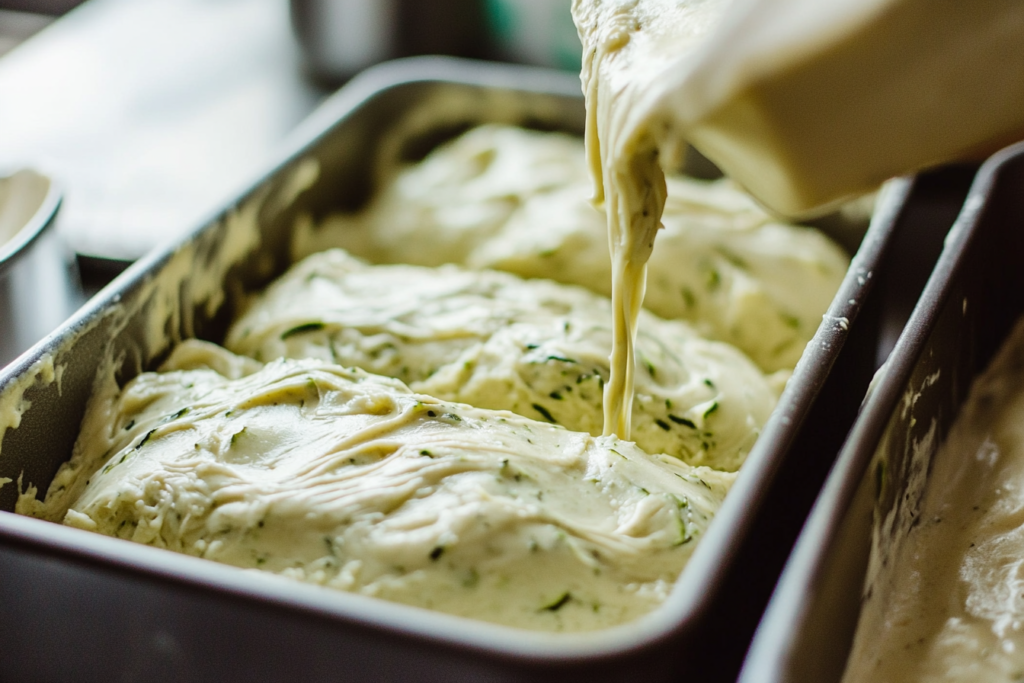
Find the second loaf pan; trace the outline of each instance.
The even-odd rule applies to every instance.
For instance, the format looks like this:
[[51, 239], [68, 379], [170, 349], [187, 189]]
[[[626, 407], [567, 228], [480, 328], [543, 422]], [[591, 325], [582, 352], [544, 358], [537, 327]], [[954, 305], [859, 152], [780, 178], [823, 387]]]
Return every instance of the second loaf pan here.
[[[4, 674], [18, 680], [427, 680], [670, 680], [683, 674], [699, 681], [732, 679], [789, 548], [853, 417], [874, 368], [880, 298], [872, 286], [895, 227], [919, 199], [920, 186], [903, 180], [884, 199], [829, 310], [719, 514], [665, 604], [646, 617], [620, 627], [589, 634], [541, 634], [505, 628], [267, 576], [0, 511], [0, 651], [4, 652]], [[191, 336], [220, 341], [243, 296], [265, 285], [288, 266], [290, 230], [300, 212], [317, 218], [359, 205], [372, 192], [375, 163], [416, 158], [471, 125], [495, 121], [581, 134], [585, 116], [577, 78], [538, 70], [420, 58], [379, 67], [352, 81], [306, 124], [281, 162], [187, 239], [134, 265], [59, 330], [0, 373], [0, 434], [0, 476], [33, 483], [43, 491], [71, 451], [100, 360], [118, 358], [120, 383], [156, 366], [174, 343]], [[15, 486], [0, 488], [0, 510], [13, 510]]]
[[[1018, 262], [1024, 251], [1024, 144], [1018, 144], [995, 155], [981, 167], [926, 287], [885, 368], [881, 371], [798, 541], [761, 624], [744, 667], [742, 682], [800, 682], [829, 683], [841, 680], [865, 596], [886, 583], [894, 567], [888, 561], [905, 531], [918, 521], [922, 503], [931, 462], [956, 417], [975, 376], [985, 368], [1018, 317], [1024, 314], [1024, 272]], [[894, 520], [892, 527], [881, 533], [873, 527], [878, 519]], [[868, 579], [869, 556], [875, 551], [877, 571]]]

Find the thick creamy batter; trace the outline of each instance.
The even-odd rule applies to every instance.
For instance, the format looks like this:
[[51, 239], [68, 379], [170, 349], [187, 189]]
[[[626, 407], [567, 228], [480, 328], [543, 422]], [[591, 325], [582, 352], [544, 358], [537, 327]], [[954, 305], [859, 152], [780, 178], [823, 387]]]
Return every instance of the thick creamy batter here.
[[730, 486], [734, 475], [686, 465], [671, 457], [647, 455], [632, 444], [609, 437], [597, 438], [505, 412], [483, 410], [414, 393], [400, 382], [318, 360], [276, 360], [264, 366], [201, 341], [181, 343], [159, 373], [141, 374], [119, 393], [103, 393], [92, 402], [71, 462], [61, 471], [44, 507], [27, 491], [18, 509], [85, 529], [235, 565], [278, 573], [300, 580], [497, 623], [542, 630], [588, 630], [626, 622], [654, 608], [664, 599]]
[[[602, 389], [609, 377], [611, 302], [582, 288], [495, 272], [402, 265], [371, 266], [336, 249], [308, 257], [256, 299], [230, 331], [226, 344], [251, 359], [202, 342], [181, 342], [160, 372], [142, 374], [122, 390], [106, 372], [91, 401], [72, 459], [58, 472], [43, 503], [30, 485], [18, 499], [19, 512], [243, 567], [262, 569], [310, 582], [512, 626], [548, 630], [589, 630], [627, 622], [663, 602], [774, 406], [780, 383], [730, 345], [700, 337], [711, 328], [758, 346], [757, 332], [783, 340], [758, 357], [764, 368], [789, 368], [813, 330], [822, 309], [808, 303], [809, 282], [837, 283], [847, 265], [837, 248], [808, 231], [771, 222], [728, 183], [680, 183], [668, 205], [678, 207], [679, 262], [668, 260], [654, 287], [667, 311], [692, 317], [700, 329], [635, 310], [644, 325], [634, 352], [639, 361], [633, 435], [643, 449], [602, 432]], [[477, 267], [506, 257], [509, 270], [587, 279], [600, 291], [610, 291], [608, 252], [566, 274], [560, 265], [603, 252], [600, 221], [582, 199], [587, 174], [578, 141], [487, 127], [456, 141], [421, 165], [450, 173], [435, 193], [415, 181], [397, 184], [436, 202], [392, 202], [413, 219], [351, 232], [371, 251], [390, 241], [427, 260], [443, 253]], [[534, 246], [555, 235], [559, 260]], [[759, 315], [779, 324], [746, 329], [739, 324]], [[524, 248], [508, 250], [502, 239], [521, 235]], [[467, 160], [461, 152], [475, 140], [484, 148]], [[389, 203], [387, 191], [364, 216]]]
[[[591, 185], [582, 141], [566, 135], [490, 125], [478, 127], [435, 150], [421, 162], [402, 169], [360, 214], [338, 214], [317, 225], [302, 220], [295, 232], [293, 248], [295, 259], [337, 245], [374, 263], [402, 263], [431, 266], [454, 262], [475, 269], [497, 269], [529, 278], [545, 278], [581, 286], [610, 297], [612, 284], [606, 220], [586, 201]], [[658, 243], [650, 259], [644, 307], [667, 319], [684, 318], [705, 336], [735, 345], [767, 371], [793, 368], [817, 328], [849, 266], [846, 254], [817, 230], [779, 222], [757, 206], [749, 196], [727, 180], [703, 181], [668, 175], [667, 196]]]
[[[262, 361], [281, 357], [318, 358], [403, 380], [418, 392], [479, 407], [505, 410], [596, 435], [602, 431], [602, 390], [609, 376], [610, 308], [608, 300], [583, 289], [543, 280], [524, 280], [506, 273], [464, 270], [453, 266], [433, 268], [399, 265], [370, 266], [340, 250], [329, 250], [303, 260], [266, 290], [228, 332], [226, 347]], [[693, 464], [738, 470], [777, 401], [775, 389], [751, 361], [730, 345], [703, 339], [686, 322], [662, 320], [645, 311], [636, 351], [640, 362], [634, 416], [634, 441], [648, 453], [667, 453]]]
[[582, 81], [587, 110], [587, 155], [595, 185], [593, 201], [606, 212], [611, 259], [614, 338], [611, 377], [605, 393], [605, 431], [629, 438], [635, 366], [633, 351], [639, 313], [644, 299], [647, 263], [652, 252], [667, 194], [661, 156], [669, 167], [678, 166], [685, 142], [674, 130], [671, 119], [656, 108], [661, 91], [658, 85], [689, 51], [698, 47], [701, 37], [716, 24], [729, 3], [722, 0], [647, 0], [573, 0], [572, 11], [583, 45]]
[[1024, 476], [1024, 322], [1019, 323], [985, 373], [976, 380], [958, 418], [935, 458], [918, 524], [909, 531], [901, 552], [888, 568], [892, 583], [883, 596], [872, 596], [865, 605], [844, 680], [848, 683], [874, 681], [1024, 681]]

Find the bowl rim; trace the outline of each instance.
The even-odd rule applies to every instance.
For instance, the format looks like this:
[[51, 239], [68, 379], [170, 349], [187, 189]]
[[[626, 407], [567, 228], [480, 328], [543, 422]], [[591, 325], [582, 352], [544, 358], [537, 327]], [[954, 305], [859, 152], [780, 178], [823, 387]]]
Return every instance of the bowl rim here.
[[0, 169], [0, 179], [8, 178], [21, 171], [29, 171], [44, 178], [48, 183], [48, 188], [42, 200], [30, 218], [13, 235], [10, 239], [0, 243], [0, 277], [17, 261], [19, 257], [27, 252], [34, 241], [49, 227], [55, 222], [55, 218], [63, 199], [63, 193], [57, 182], [51, 176], [29, 167], [9, 169]]

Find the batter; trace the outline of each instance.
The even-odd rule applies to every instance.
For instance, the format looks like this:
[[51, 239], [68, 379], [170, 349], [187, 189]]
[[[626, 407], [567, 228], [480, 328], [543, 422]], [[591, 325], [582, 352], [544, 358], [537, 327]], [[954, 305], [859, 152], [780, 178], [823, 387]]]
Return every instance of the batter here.
[[106, 391], [93, 399], [72, 459], [59, 473], [44, 506], [31, 488], [20, 498], [18, 511], [63, 521], [69, 525], [246, 568], [265, 570], [308, 582], [507, 625], [549, 631], [598, 629], [634, 619], [662, 603], [732, 482], [734, 475], [686, 465], [673, 457], [647, 455], [632, 444], [609, 437], [597, 438], [505, 412], [482, 410], [412, 392], [400, 382], [318, 360], [276, 360], [264, 366], [204, 342], [188, 341], [179, 346], [158, 373], [142, 373], [120, 392]]
[[[524, 280], [506, 273], [463, 270], [453, 266], [433, 268], [400, 265], [370, 266], [339, 250], [331, 250], [306, 258], [275, 282], [230, 329], [225, 345], [233, 351], [265, 361], [280, 357], [317, 358], [401, 379], [417, 392], [478, 407], [504, 410], [596, 435], [602, 431], [602, 389], [609, 375], [610, 307], [607, 299], [582, 289], [543, 280]], [[644, 327], [636, 348], [641, 367], [637, 382], [634, 440], [645, 452], [670, 454], [693, 464], [734, 471], [741, 465], [776, 403], [776, 389], [752, 362], [730, 345], [705, 340], [682, 321], [664, 321], [644, 311]]]
[[[661, 91], [656, 85], [669, 68], [677, 68], [680, 61], [718, 21], [728, 3], [720, 0], [695, 0], [687, 3], [676, 0], [573, 0], [572, 12], [583, 44], [582, 80], [587, 110], [586, 142], [588, 159], [594, 183], [593, 201], [606, 212], [611, 256], [614, 343], [611, 376], [605, 392], [605, 431], [629, 438], [632, 396], [635, 370], [634, 349], [638, 317], [644, 298], [647, 268], [668, 193], [662, 165], [678, 168], [685, 142], [673, 129], [670, 118], [655, 108]], [[663, 151], [671, 158], [661, 160]]]
[[[402, 263], [431, 266], [454, 262], [471, 268], [504, 270], [528, 278], [545, 278], [582, 286], [609, 297], [612, 289], [607, 227], [603, 216], [587, 203], [591, 185], [582, 141], [567, 135], [485, 124], [432, 151], [423, 161], [400, 170], [361, 213], [334, 215], [316, 225], [306, 219], [297, 226], [293, 247], [295, 260], [336, 245], [374, 263]], [[704, 336], [734, 344], [766, 371], [792, 369], [820, 322], [849, 266], [846, 254], [817, 230], [787, 224], [772, 218], [729, 180], [704, 181], [669, 175], [662, 231], [648, 265], [648, 284], [643, 306], [666, 319], [685, 318]]]
[[[633, 350], [640, 364], [635, 405], [627, 418], [641, 447], [602, 432], [602, 392], [610, 378], [611, 301], [582, 288], [498, 272], [396, 265], [371, 266], [338, 249], [305, 258], [255, 300], [226, 336], [230, 351], [197, 340], [180, 344], [159, 372], [142, 374], [121, 390], [110, 377], [93, 395], [72, 459], [58, 472], [42, 504], [31, 486], [19, 498], [18, 511], [150, 545], [404, 603], [523, 628], [576, 631], [602, 628], [636, 619], [664, 601], [774, 406], [785, 372], [771, 377], [729, 344], [706, 340], [690, 325], [630, 309], [645, 327]], [[657, 279], [667, 308], [682, 306], [704, 331], [718, 323], [756, 348], [756, 334], [740, 333], [721, 322], [758, 303], [789, 335], [760, 357], [763, 367], [789, 367], [786, 354], [798, 354], [821, 313], [800, 299], [786, 303], [782, 272], [796, 271], [800, 289], [816, 278], [836, 283], [847, 265], [836, 249], [810, 232], [770, 222], [727, 184], [680, 184], [678, 214], [703, 206], [703, 219], [679, 222], [680, 244], [699, 244], [697, 271], [705, 289], [690, 292], [683, 264], [666, 265], [667, 278]], [[510, 253], [500, 246], [520, 219], [524, 244], [559, 233], [562, 213], [518, 214], [524, 195], [576, 212], [586, 175], [577, 141], [494, 128], [475, 131], [434, 156], [451, 172], [448, 197], [424, 208], [420, 227], [392, 244], [444, 244], [473, 253], [509, 254], [522, 270], [560, 269], [531, 247]], [[551, 143], [549, 152], [523, 148], [519, 164], [539, 157], [551, 174], [496, 172], [520, 138]], [[593, 211], [584, 204], [586, 229], [560, 233], [568, 261], [573, 233], [596, 250]], [[482, 153], [456, 164], [460, 150], [475, 138], [484, 142]], [[482, 202], [459, 201], [475, 184], [461, 174], [488, 179], [474, 186]], [[774, 236], [789, 236], [791, 249], [767, 249]], [[374, 249], [382, 245], [356, 230], [352, 238]], [[723, 300], [734, 307], [720, 318], [709, 311]], [[607, 255], [592, 270], [611, 271]], [[463, 226], [462, 234], [448, 234], [446, 225]]]

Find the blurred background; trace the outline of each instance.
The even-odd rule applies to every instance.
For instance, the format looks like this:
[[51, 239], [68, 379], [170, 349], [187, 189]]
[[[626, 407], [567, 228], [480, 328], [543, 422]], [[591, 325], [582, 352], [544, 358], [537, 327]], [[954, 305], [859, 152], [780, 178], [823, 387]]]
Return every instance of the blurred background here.
[[258, 174], [289, 134], [328, 95], [358, 71], [382, 60], [418, 54], [445, 54], [525, 63], [578, 72], [581, 48], [569, 12], [570, 0], [25, 0], [0, 0], [0, 168], [33, 167], [53, 176], [64, 189], [64, 203], [57, 218], [56, 230], [77, 254], [85, 284], [96, 286], [155, 246], [191, 230]]

